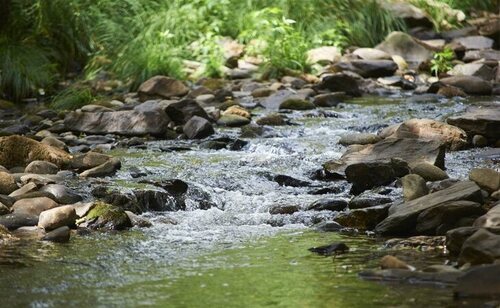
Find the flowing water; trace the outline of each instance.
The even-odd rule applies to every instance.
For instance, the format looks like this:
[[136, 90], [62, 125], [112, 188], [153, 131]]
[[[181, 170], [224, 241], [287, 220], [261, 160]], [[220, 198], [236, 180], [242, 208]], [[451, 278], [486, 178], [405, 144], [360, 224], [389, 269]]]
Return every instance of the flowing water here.
[[[253, 139], [240, 151], [198, 149], [195, 144], [185, 141], [156, 141], [148, 143], [147, 149], [114, 150], [112, 154], [121, 157], [123, 167], [115, 177], [106, 180], [108, 184], [124, 190], [146, 186], [130, 176], [130, 168], [135, 167], [148, 173], [147, 178], [153, 180], [178, 178], [189, 183], [187, 211], [151, 213], [142, 215], [153, 223], [153, 227], [116, 233], [97, 233], [73, 236], [69, 244], [21, 241], [0, 249], [0, 303], [2, 307], [100, 306], [245, 307], [323, 307], [412, 306], [447, 305], [452, 303], [451, 290], [448, 286], [393, 285], [361, 280], [357, 275], [363, 268], [376, 268], [378, 259], [389, 252], [383, 249], [381, 241], [365, 235], [347, 235], [315, 232], [307, 228], [316, 222], [334, 217], [335, 213], [302, 211], [289, 215], [270, 215], [270, 208], [277, 205], [295, 205], [302, 209], [319, 198], [328, 197], [348, 198], [349, 186], [344, 182], [312, 182], [313, 187], [336, 186], [339, 192], [320, 196], [312, 194], [311, 187], [284, 187], [268, 179], [267, 174], [283, 174], [305, 180], [326, 161], [340, 157], [345, 148], [337, 144], [341, 134], [354, 131], [375, 132], [382, 127], [414, 117], [440, 119], [463, 110], [470, 103], [466, 101], [406, 102], [399, 98], [365, 98], [331, 109], [287, 114], [298, 125], [278, 127], [270, 137]], [[491, 166], [492, 162], [483, 155], [487, 149], [447, 153], [446, 164], [450, 177], [464, 178], [470, 168], [477, 166]], [[343, 240], [352, 250], [347, 254], [335, 257], [321, 257], [310, 253], [306, 248]], [[412, 251], [414, 264], [431, 264], [442, 263], [446, 260], [439, 251], [435, 253]], [[167, 146], [189, 146], [194, 150], [183, 152], [163, 152], [159, 149]], [[219, 134], [236, 137], [240, 129], [223, 129]], [[206, 210], [200, 209], [200, 202], [214, 205]], [[393, 189], [392, 195], [401, 194], [400, 189]], [[88, 187], [80, 187], [81, 191], [89, 191]]]

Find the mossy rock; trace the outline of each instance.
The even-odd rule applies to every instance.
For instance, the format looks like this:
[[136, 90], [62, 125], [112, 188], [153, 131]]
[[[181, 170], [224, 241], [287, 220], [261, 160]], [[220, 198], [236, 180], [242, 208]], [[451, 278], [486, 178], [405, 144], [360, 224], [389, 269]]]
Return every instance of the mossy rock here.
[[34, 140], [23, 136], [13, 135], [14, 136], [0, 137], [0, 164], [9, 169], [18, 166], [26, 166], [31, 162], [36, 160], [47, 161], [53, 163], [62, 169], [69, 165], [71, 158], [70, 154], [57, 148], [43, 144]]
[[94, 206], [87, 214], [83, 219], [78, 222], [80, 224], [92, 229], [103, 230], [121, 230], [126, 229], [132, 227], [132, 224], [128, 216], [123, 209], [103, 202], [97, 201]]
[[317, 107], [312, 103], [302, 99], [291, 98], [284, 101], [284, 102], [280, 104], [279, 109], [300, 110], [309, 110], [314, 109]]
[[277, 126], [287, 125], [287, 120], [284, 116], [277, 113], [273, 113], [262, 117], [256, 120], [256, 123], [260, 125], [264, 125]]

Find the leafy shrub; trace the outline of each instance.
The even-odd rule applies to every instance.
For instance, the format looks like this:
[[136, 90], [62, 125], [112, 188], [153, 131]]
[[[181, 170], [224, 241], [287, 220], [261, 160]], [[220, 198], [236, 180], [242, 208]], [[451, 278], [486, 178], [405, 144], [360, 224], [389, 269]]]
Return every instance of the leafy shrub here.
[[453, 68], [453, 66], [451, 62], [454, 58], [455, 56], [453, 50], [449, 49], [450, 48], [445, 48], [443, 51], [435, 53], [432, 60], [431, 61], [431, 72], [436, 76], [437, 76], [441, 73], [446, 72], [452, 68]]

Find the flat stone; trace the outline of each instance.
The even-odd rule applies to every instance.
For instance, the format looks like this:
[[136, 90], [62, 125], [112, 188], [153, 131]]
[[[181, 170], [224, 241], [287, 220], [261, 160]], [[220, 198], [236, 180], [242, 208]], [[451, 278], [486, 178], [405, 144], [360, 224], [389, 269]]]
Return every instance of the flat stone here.
[[481, 78], [487, 81], [493, 80], [495, 77], [495, 73], [494, 69], [483, 63], [469, 63], [467, 64], [462, 64], [456, 65], [453, 69], [448, 72], [449, 75], [458, 76], [473, 76]]
[[106, 162], [105, 163], [93, 168], [87, 170], [81, 173], [80, 172], [80, 177], [101, 177], [110, 176], [116, 173], [116, 171], [120, 169], [121, 167], [121, 161], [117, 158], [112, 158]]
[[334, 69], [342, 71], [351, 71], [355, 73], [360, 75], [365, 78], [375, 78], [380, 77], [391, 76], [395, 73], [398, 68], [397, 64], [391, 60], [352, 60], [348, 62], [340, 62], [333, 65]]
[[335, 74], [327, 75], [323, 77], [316, 87], [319, 90], [328, 90], [332, 92], [343, 92], [348, 95], [355, 96], [361, 96], [361, 91], [356, 78], [350, 74], [344, 73], [337, 73]]
[[65, 243], [69, 241], [70, 237], [70, 228], [66, 226], [63, 226], [58, 228], [47, 233], [42, 239], [42, 240], [60, 243]]
[[395, 212], [390, 215], [376, 227], [376, 232], [383, 234], [410, 234], [415, 233], [415, 229], [418, 215], [424, 211], [441, 205], [447, 202], [463, 200], [464, 201], [482, 202], [482, 198], [481, 189], [474, 182], [468, 181], [460, 182], [448, 188], [402, 204], [398, 208]]
[[165, 76], [154, 76], [141, 84], [138, 90], [139, 96], [144, 100], [151, 97], [159, 97], [166, 98], [177, 97], [181, 97], [187, 94], [189, 90], [182, 82]]
[[442, 84], [459, 88], [469, 95], [491, 95], [492, 89], [492, 85], [487, 81], [479, 77], [473, 76], [453, 76], [444, 78], [440, 79], [440, 81]]
[[458, 43], [463, 46], [466, 50], [477, 49], [489, 49], [493, 47], [494, 42], [495, 41], [491, 39], [483, 36], [468, 36], [464, 37], [460, 37], [453, 40], [453, 42]]
[[351, 134], [346, 134], [341, 137], [339, 141], [339, 144], [346, 146], [356, 144], [364, 145], [369, 144], [373, 144], [379, 142], [382, 138], [379, 136], [374, 134], [366, 133], [349, 133]]
[[24, 185], [20, 188], [9, 194], [9, 197], [15, 198], [37, 190], [37, 186], [35, 183], [31, 182]]
[[362, 59], [367, 60], [391, 60], [391, 55], [381, 50], [372, 48], [357, 48], [353, 53], [353, 55], [355, 55]]
[[447, 118], [447, 123], [462, 128], [469, 136], [482, 135], [492, 142], [500, 139], [500, 105], [491, 105], [493, 106], [470, 107], [467, 110], [465, 114]]
[[54, 196], [56, 200], [59, 204], [73, 204], [78, 202], [82, 200], [82, 197], [73, 190], [63, 185], [59, 184], [50, 184], [41, 188], [40, 191], [48, 192]]
[[348, 204], [346, 200], [342, 199], [327, 198], [323, 198], [315, 201], [309, 205], [307, 209], [310, 210], [320, 211], [324, 210], [333, 211], [340, 211], [344, 210], [347, 206]]
[[345, 213], [341, 213], [335, 217], [335, 221], [345, 227], [355, 228], [362, 230], [373, 230], [377, 224], [378, 224], [387, 217], [389, 205], [381, 205], [377, 206], [360, 209], [355, 209]]
[[36, 160], [38, 161], [33, 161], [30, 163], [28, 165], [25, 169], [25, 173], [42, 174], [56, 174], [59, 170], [58, 166], [52, 163], [44, 161], [40, 161]]

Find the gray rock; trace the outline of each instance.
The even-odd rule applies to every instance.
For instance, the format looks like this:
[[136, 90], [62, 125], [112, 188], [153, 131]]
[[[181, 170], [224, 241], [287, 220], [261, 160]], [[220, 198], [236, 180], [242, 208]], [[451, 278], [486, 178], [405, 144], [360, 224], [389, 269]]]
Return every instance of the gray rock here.
[[18, 212], [9, 214], [1, 216], [0, 217], [0, 225], [2, 225], [9, 230], [14, 230], [21, 227], [26, 226], [36, 226], [38, 222], [38, 215], [32, 215], [27, 213], [21, 212]]
[[372, 48], [357, 48], [353, 53], [353, 55], [355, 55], [362, 59], [367, 60], [391, 60], [391, 55], [381, 50]]
[[84, 154], [79, 154], [74, 156], [71, 162], [71, 168], [81, 171], [93, 168], [103, 164], [110, 160], [111, 156], [91, 151]]
[[466, 239], [476, 232], [480, 228], [476, 227], [470, 226], [468, 227], [461, 227], [450, 230], [446, 232], [446, 247], [452, 256], [458, 256]]
[[410, 201], [419, 198], [428, 194], [429, 190], [426, 185], [426, 181], [422, 177], [417, 174], [408, 174], [401, 179], [402, 183], [403, 191], [403, 196], [405, 201]]
[[215, 133], [212, 124], [207, 120], [201, 117], [197, 116], [193, 116], [183, 127], [183, 131], [186, 136], [191, 139], [202, 139], [207, 137]]
[[222, 126], [233, 127], [238, 127], [243, 126], [248, 124], [252, 121], [251, 120], [245, 117], [239, 115], [231, 114], [225, 114], [227, 115], [223, 115], [217, 120], [217, 124]]
[[349, 208], [352, 209], [360, 209], [365, 208], [372, 207], [389, 203], [393, 202], [392, 201], [392, 199], [386, 196], [375, 194], [369, 192], [365, 192], [355, 197], [349, 202]]
[[316, 87], [319, 90], [328, 90], [332, 92], [343, 92], [347, 94], [353, 96], [361, 96], [361, 91], [358, 84], [358, 80], [350, 74], [344, 73], [338, 73], [330, 75], [324, 76], [320, 82]]
[[125, 211], [125, 212], [129, 218], [133, 226], [144, 228], [151, 227], [152, 225], [152, 223], [146, 219], [139, 216], [129, 211]]
[[492, 169], [484, 168], [475, 168], [470, 171], [469, 175], [469, 179], [490, 193], [497, 191], [500, 187], [500, 172]]
[[355, 228], [362, 230], [373, 230], [377, 224], [378, 224], [387, 217], [389, 205], [382, 205], [360, 209], [351, 210], [345, 213], [341, 213], [335, 217], [335, 221], [345, 227]]
[[476, 219], [473, 224], [474, 227], [493, 228], [500, 228], [500, 204], [493, 207], [484, 215]]
[[77, 215], [73, 206], [69, 205], [65, 205], [41, 212], [39, 217], [38, 226], [45, 229], [47, 231], [53, 230], [63, 226], [70, 226], [74, 225], [77, 218]]
[[449, 201], [421, 212], [418, 216], [415, 229], [417, 234], [434, 235], [442, 235], [454, 228], [463, 226], [458, 225], [461, 219], [471, 217], [472, 222], [476, 218], [484, 213], [484, 210], [481, 204], [469, 201]]
[[407, 163], [401, 160], [391, 159], [391, 161], [385, 162], [369, 162], [353, 163], [348, 165], [345, 170], [345, 174], [348, 182], [353, 183], [351, 190], [351, 193], [358, 194], [364, 191], [372, 188], [389, 184], [398, 178], [408, 174], [410, 170]]
[[431, 59], [433, 55], [433, 51], [427, 48], [423, 45], [418, 43], [414, 38], [407, 34], [402, 32], [392, 32], [387, 36], [383, 42], [375, 47], [375, 48], [383, 51], [391, 55], [397, 55], [403, 57], [406, 61], [414, 64], [418, 64], [427, 60]]
[[211, 120], [209, 116], [206, 112], [196, 101], [190, 99], [186, 99], [176, 102], [169, 103], [167, 107], [166, 105], [165, 111], [169, 118], [177, 125], [183, 125], [189, 121], [189, 120], [195, 116], [200, 117], [207, 120]]
[[269, 213], [273, 215], [282, 214], [292, 214], [298, 211], [300, 211], [299, 210], [298, 206], [294, 205], [276, 205], [278, 206], [273, 206], [269, 211]]
[[500, 235], [495, 234], [490, 232], [485, 229], [478, 229], [475, 233], [465, 240], [462, 246], [461, 252], [459, 258], [459, 263], [462, 264], [469, 263], [473, 265], [489, 263], [492, 263], [500, 259]]
[[143, 101], [150, 98], [155, 98], [159, 97], [162, 98], [181, 97], [187, 94], [189, 90], [182, 82], [165, 76], [154, 76], [141, 84], [138, 91], [140, 97]]
[[360, 75], [365, 78], [373, 78], [380, 77], [391, 76], [395, 73], [398, 68], [397, 64], [391, 60], [352, 60], [348, 62], [341, 62], [337, 63], [333, 66], [335, 70], [346, 71], [351, 71], [355, 73]]
[[484, 50], [467, 50], [463, 58], [463, 61], [467, 62], [471, 62], [483, 59], [485, 60], [500, 61], [500, 50], [486, 49]]
[[313, 104], [318, 107], [335, 107], [340, 103], [344, 102], [348, 97], [344, 92], [334, 92], [330, 93], [327, 93], [315, 95], [313, 100]]
[[344, 210], [347, 206], [347, 201], [343, 199], [325, 198], [321, 199], [319, 199], [310, 204], [307, 209], [310, 210], [323, 211], [321, 210], [336, 211], [340, 211]]
[[491, 39], [483, 36], [468, 36], [464, 37], [460, 37], [453, 40], [454, 43], [458, 43], [463, 46], [467, 50], [487, 49], [491, 49], [493, 46], [494, 42], [495, 41]]
[[63, 226], [58, 228], [47, 233], [42, 239], [42, 240], [60, 243], [65, 243], [69, 241], [70, 237], [70, 228], [66, 226]]
[[383, 234], [410, 234], [415, 233], [415, 229], [418, 215], [424, 211], [441, 205], [451, 201], [456, 201], [460, 200], [477, 202], [482, 203], [482, 198], [481, 189], [473, 182], [469, 181], [465, 181], [456, 184], [448, 188], [422, 197], [405, 203], [399, 206], [398, 209], [383, 221], [376, 227], [376, 232]]
[[79, 195], [73, 190], [63, 185], [57, 184], [50, 184], [41, 188], [40, 191], [48, 192], [54, 196], [56, 200], [59, 204], [73, 204], [78, 202], [82, 200], [82, 197]]
[[446, 173], [446, 172], [432, 164], [426, 163], [419, 163], [411, 168], [411, 172], [420, 176], [425, 180], [428, 181], [438, 181], [448, 179], [449, 177]]
[[482, 135], [488, 139], [492, 143], [500, 139], [500, 105], [490, 105], [492, 106], [469, 107], [465, 114], [447, 118], [447, 123], [462, 128], [469, 136]]
[[92, 134], [115, 134], [129, 136], [153, 135], [158, 136], [162, 136], [166, 134], [170, 120], [164, 112], [157, 110], [146, 112], [140, 112], [133, 110], [123, 110], [125, 111], [103, 112], [74, 112], [68, 113], [64, 121], [64, 124], [67, 130]]
[[481, 78], [474, 76], [453, 76], [440, 79], [440, 82], [445, 85], [459, 88], [468, 94], [473, 95], [490, 95], [492, 91], [492, 85], [487, 81]]
[[301, 96], [300, 96], [294, 91], [286, 89], [287, 90], [280, 90], [272, 94], [259, 102], [260, 105], [267, 109], [272, 110], [278, 110], [280, 107], [282, 103], [291, 98], [296, 99], [305, 99], [305, 97]]
[[121, 167], [121, 161], [117, 158], [111, 158], [111, 159], [100, 165], [96, 167], [87, 170], [81, 173], [80, 172], [80, 177], [101, 177], [110, 176], [116, 173], [116, 171], [120, 169]]
[[56, 138], [51, 136], [48, 136], [43, 139], [42, 139], [41, 143], [47, 145], [60, 149], [64, 151], [68, 151], [67, 145], [62, 141]]
[[343, 226], [338, 223], [334, 221], [325, 221], [314, 225], [314, 227], [317, 231], [326, 232], [337, 232], [344, 228]]
[[30, 215], [39, 216], [41, 212], [54, 208], [59, 206], [55, 201], [49, 198], [45, 197], [40, 197], [36, 198], [23, 199], [19, 200], [14, 203], [11, 209], [15, 213], [25, 213]]
[[454, 296], [459, 299], [470, 298], [495, 299], [500, 299], [500, 267], [499, 263], [494, 265], [487, 265], [474, 267], [467, 271], [464, 275], [459, 278], [457, 284], [454, 289]]
[[0, 172], [0, 194], [5, 194], [7, 195], [13, 192], [18, 189], [15, 179], [11, 174], [4, 172]]
[[346, 134], [341, 137], [339, 141], [339, 144], [346, 146], [356, 144], [364, 145], [369, 144], [373, 144], [379, 142], [382, 138], [377, 135], [368, 133], [349, 133], [351, 134]]
[[25, 169], [25, 173], [42, 174], [55, 174], [59, 171], [59, 167], [56, 165], [52, 163], [46, 161], [42, 161], [36, 160], [37, 161], [32, 161]]
[[315, 109], [316, 105], [306, 100], [300, 98], [294, 97], [289, 97], [280, 104], [279, 107], [280, 110], [284, 109], [293, 110], [308, 110]]
[[455, 66], [452, 70], [448, 72], [449, 75], [458, 76], [473, 76], [478, 77], [487, 81], [493, 80], [495, 77], [495, 71], [487, 65], [483, 63], [469, 63], [467, 64], [460, 64]]
[[37, 190], [37, 186], [35, 183], [31, 182], [30, 182], [20, 188], [9, 194], [9, 197], [15, 198], [16, 197], [22, 196], [28, 193], [33, 192]]

